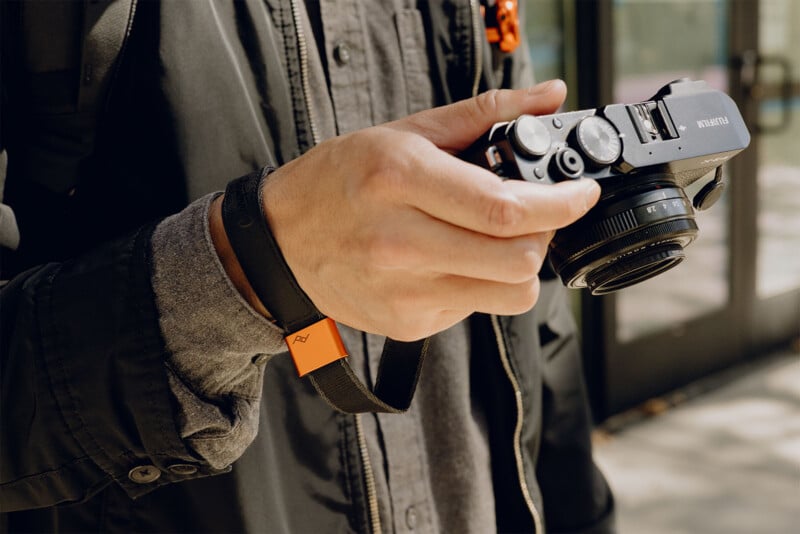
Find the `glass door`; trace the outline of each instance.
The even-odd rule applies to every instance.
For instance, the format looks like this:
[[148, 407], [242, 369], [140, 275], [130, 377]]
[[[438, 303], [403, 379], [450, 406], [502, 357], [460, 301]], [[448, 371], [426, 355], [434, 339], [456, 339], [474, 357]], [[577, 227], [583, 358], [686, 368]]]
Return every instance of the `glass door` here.
[[[800, 149], [800, 57], [797, 52], [800, 48], [800, 3], [794, 0], [760, 0], [758, 50], [754, 53], [745, 53], [741, 74], [745, 88], [751, 97], [752, 113], [757, 116], [758, 143], [757, 162], [757, 216], [754, 322], [756, 326], [755, 342], [767, 343], [787, 329], [800, 334], [800, 322], [797, 317], [800, 306]], [[747, 65], [748, 58], [753, 65]]]
[[[727, 31], [729, 15], [726, 2], [710, 1], [664, 1], [660, 2], [627, 0], [614, 2], [613, 20], [615, 36], [613, 98], [615, 102], [634, 102], [648, 100], [659, 87], [673, 80], [685, 77], [705, 81], [714, 88], [728, 92], [728, 74]], [[730, 303], [728, 260], [730, 254], [729, 203], [726, 195], [712, 209], [697, 214], [697, 223], [700, 229], [698, 238], [686, 251], [686, 260], [679, 266], [651, 280], [619, 293], [616, 302], [616, 337], [619, 342], [625, 343], [665, 330], [671, 330], [702, 316], [724, 309]], [[696, 181], [697, 188], [706, 181]]]
[[581, 298], [587, 375], [597, 414], [600, 418], [750, 357], [755, 352], [800, 332], [800, 161], [798, 120], [789, 121], [797, 112], [798, 58], [786, 61], [789, 51], [800, 49], [800, 2], [789, 0], [734, 1], [730, 0], [605, 0], [576, 2], [580, 86], [582, 108], [610, 102], [635, 102], [647, 99], [662, 85], [679, 78], [701, 79], [734, 97], [746, 119], [752, 135], [751, 146], [725, 166], [726, 193], [710, 210], [696, 214], [700, 237], [686, 249], [686, 260], [675, 268], [644, 283], [602, 298], [585, 295]]

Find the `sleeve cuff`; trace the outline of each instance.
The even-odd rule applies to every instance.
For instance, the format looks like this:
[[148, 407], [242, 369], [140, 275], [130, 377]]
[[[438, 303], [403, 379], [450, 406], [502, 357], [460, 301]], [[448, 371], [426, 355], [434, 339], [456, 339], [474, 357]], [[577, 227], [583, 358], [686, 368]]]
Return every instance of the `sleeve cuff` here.
[[153, 268], [152, 281], [159, 313], [159, 324], [169, 353], [166, 362], [171, 391], [179, 405], [178, 424], [180, 433], [194, 451], [216, 468], [227, 466], [239, 456], [255, 437], [265, 363], [275, 354], [286, 351], [281, 330], [253, 309], [239, 293], [227, 275], [214, 249], [208, 226], [208, 211], [216, 193], [199, 199], [177, 215], [167, 218], [158, 225], [152, 239]]

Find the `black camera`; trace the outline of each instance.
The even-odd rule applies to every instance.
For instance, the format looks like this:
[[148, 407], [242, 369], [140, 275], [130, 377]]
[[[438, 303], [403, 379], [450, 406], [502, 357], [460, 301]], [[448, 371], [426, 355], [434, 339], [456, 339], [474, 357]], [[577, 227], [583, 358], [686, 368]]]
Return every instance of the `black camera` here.
[[[684, 248], [694, 240], [698, 232], [693, 207], [701, 210], [710, 207], [722, 193], [722, 165], [749, 145], [750, 135], [736, 106], [730, 97], [700, 81], [678, 80], [663, 87], [648, 101], [632, 104], [615, 104], [596, 109], [541, 116], [523, 115], [512, 121], [496, 124], [461, 156], [465, 159], [488, 169], [505, 178], [548, 184], [585, 177], [599, 181], [602, 193], [598, 204], [577, 222], [558, 231], [550, 245], [549, 257], [554, 270], [568, 287], [587, 287], [596, 295], [612, 292], [648, 279], [673, 267], [684, 259]], [[716, 169], [714, 177], [699, 190], [691, 203], [683, 189]]]

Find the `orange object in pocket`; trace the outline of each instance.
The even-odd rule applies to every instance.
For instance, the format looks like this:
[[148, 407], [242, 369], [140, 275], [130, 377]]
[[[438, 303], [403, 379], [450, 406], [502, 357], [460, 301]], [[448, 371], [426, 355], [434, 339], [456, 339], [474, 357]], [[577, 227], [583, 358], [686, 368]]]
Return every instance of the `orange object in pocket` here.
[[335, 322], [327, 317], [315, 323], [286, 337], [285, 340], [293, 359], [299, 376], [303, 376], [330, 363], [347, 356], [346, 350], [342, 341]]
[[519, 45], [521, 40], [519, 15], [518, 6], [518, 0], [498, 0], [488, 11], [484, 11], [487, 38], [490, 43], [497, 44], [501, 51], [509, 53], [515, 50]]

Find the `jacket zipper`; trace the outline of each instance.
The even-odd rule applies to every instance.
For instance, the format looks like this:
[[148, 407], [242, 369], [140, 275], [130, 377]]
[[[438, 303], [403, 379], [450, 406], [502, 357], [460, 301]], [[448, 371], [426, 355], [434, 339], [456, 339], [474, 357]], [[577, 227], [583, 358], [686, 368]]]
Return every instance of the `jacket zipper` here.
[[306, 38], [303, 29], [302, 19], [300, 9], [299, 0], [291, 0], [291, 10], [296, 30], [300, 67], [301, 84], [305, 103], [308, 115], [309, 127], [311, 131], [312, 142], [315, 147], [319, 142], [319, 137], [313, 111], [313, 103], [311, 97], [308, 63], [308, 48]]
[[536, 533], [544, 533], [541, 517], [534, 503], [525, 477], [524, 466], [521, 448], [521, 435], [523, 424], [523, 412], [522, 393], [517, 379], [512, 371], [499, 319], [496, 315], [492, 315], [491, 320], [497, 344], [502, 365], [514, 391], [517, 417], [513, 440], [513, 446], [519, 482], [523, 496], [533, 520]]
[[370, 525], [372, 534], [382, 534], [382, 527], [379, 512], [377, 496], [374, 477], [368, 451], [362, 423], [361, 414], [355, 414], [355, 423], [358, 445], [364, 471], [364, 475], [368, 501], [368, 506]]
[[470, 5], [472, 20], [474, 67], [472, 86], [472, 97], [477, 96], [479, 88], [480, 79], [483, 68], [483, 43], [481, 37], [483, 36], [481, 20], [480, 0], [470, 0]]
[[[291, 10], [297, 37], [300, 66], [301, 81], [304, 100], [307, 110], [313, 145], [316, 145], [320, 142], [315, 120], [308, 71], [308, 48], [302, 23], [299, 0], [291, 0]], [[367, 447], [361, 418], [361, 414], [355, 414], [355, 424], [359, 451], [364, 471], [365, 484], [367, 493], [370, 526], [372, 534], [382, 534], [382, 527], [379, 512], [375, 481]]]
[[[303, 27], [300, 9], [299, 0], [290, 0], [292, 16], [296, 30], [300, 67], [301, 83], [304, 100], [306, 106], [313, 145], [317, 145], [320, 142], [314, 114], [308, 70], [308, 48]], [[361, 418], [361, 414], [355, 414], [355, 424], [360, 457], [363, 465], [368, 504], [369, 521], [372, 534], [382, 534], [382, 527], [379, 512], [375, 481], [367, 447]]]

